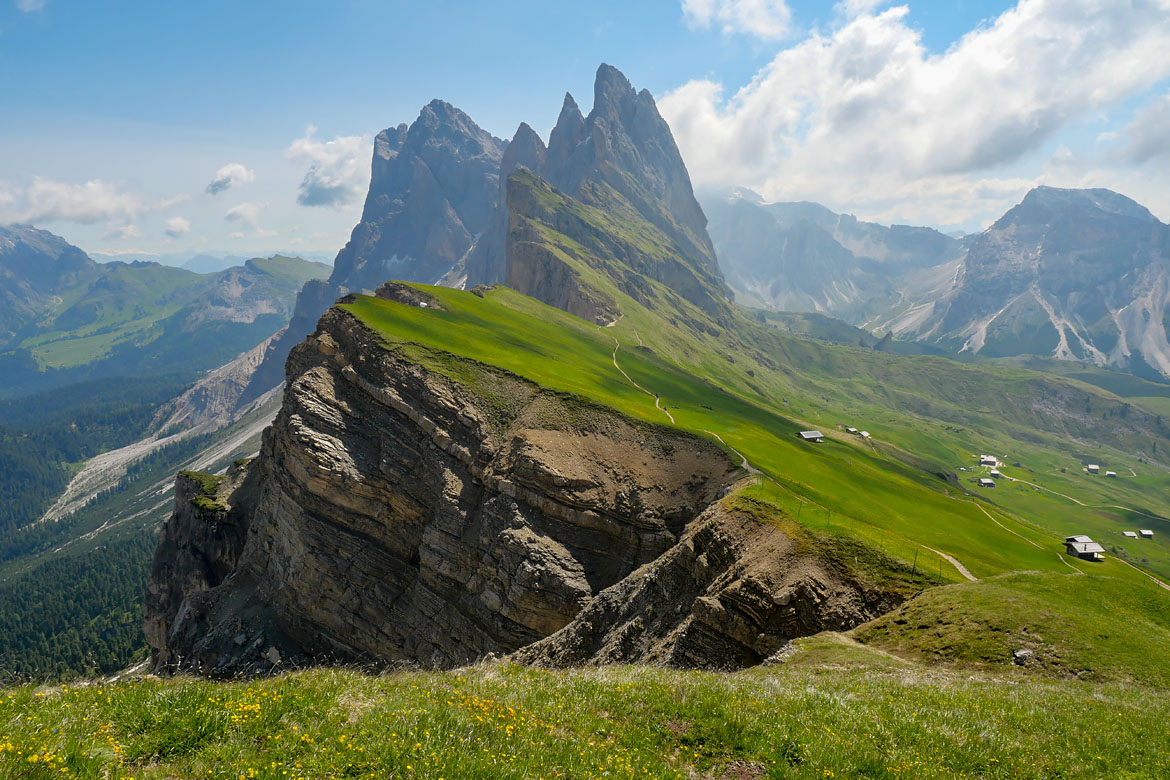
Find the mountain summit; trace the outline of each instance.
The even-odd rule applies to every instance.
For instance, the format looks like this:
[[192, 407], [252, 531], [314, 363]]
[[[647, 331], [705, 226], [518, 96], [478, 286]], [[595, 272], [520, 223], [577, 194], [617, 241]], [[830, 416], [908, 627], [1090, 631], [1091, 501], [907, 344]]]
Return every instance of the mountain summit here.
[[[610, 224], [592, 232], [594, 239], [605, 233], [606, 250], [593, 246], [592, 267], [583, 273], [598, 272], [620, 286], [629, 268], [657, 281], [707, 313], [725, 318], [727, 293], [706, 228], [707, 220], [693, 193], [689, 175], [669, 129], [648, 91], [637, 92], [619, 70], [603, 63], [596, 73], [593, 109], [583, 117], [573, 97], [567, 93], [547, 146], [526, 124], [522, 124], [505, 153], [501, 170], [501, 195], [492, 226], [449, 281], [456, 286], [502, 282], [563, 309], [568, 299], [565, 287], [583, 284], [581, 272], [570, 272], [557, 261], [566, 248], [538, 250], [552, 232], [568, 233], [560, 243], [589, 243], [582, 208], [599, 210]], [[595, 312], [601, 320], [615, 313], [607, 304]], [[596, 290], [584, 296], [596, 303], [607, 296]], [[522, 167], [534, 176], [512, 177]], [[590, 319], [587, 310], [572, 310]]]
[[[438, 99], [426, 105], [413, 124], [384, 129], [375, 139], [370, 187], [361, 219], [335, 261], [329, 282], [312, 282], [303, 289], [286, 335], [271, 348], [246, 397], [255, 397], [282, 381], [284, 360], [292, 346], [306, 336], [335, 299], [349, 292], [374, 289], [390, 279], [459, 287], [503, 283], [554, 305], [568, 305], [564, 284], [581, 285], [580, 274], [543, 265], [550, 255], [529, 251], [539, 243], [531, 214], [519, 213], [508, 203], [509, 175], [521, 168], [584, 208], [599, 209], [618, 222], [603, 230], [611, 239], [622, 232], [629, 236], [601, 253], [617, 264], [594, 270], [619, 283], [633, 267], [717, 318], [726, 318], [728, 295], [707, 230], [707, 220], [693, 193], [690, 178], [671, 133], [648, 90], [636, 91], [621, 71], [603, 63], [596, 73], [593, 110], [585, 117], [568, 93], [547, 144], [527, 123], [521, 123], [509, 143], [491, 136], [459, 109]], [[617, 316], [611, 304], [575, 309], [584, 316]], [[609, 296], [595, 291], [574, 300], [598, 302]], [[531, 206], [537, 201], [527, 196], [521, 200]], [[555, 221], [557, 212], [542, 212]]]
[[991, 356], [1032, 354], [1122, 368], [1155, 380], [1170, 377], [1170, 345], [1167, 338], [1167, 308], [1170, 303], [1170, 227], [1156, 219], [1146, 208], [1128, 198], [1105, 189], [1078, 190], [1038, 187], [972, 242], [950, 293], [930, 306], [928, 316], [894, 330], [950, 348]]

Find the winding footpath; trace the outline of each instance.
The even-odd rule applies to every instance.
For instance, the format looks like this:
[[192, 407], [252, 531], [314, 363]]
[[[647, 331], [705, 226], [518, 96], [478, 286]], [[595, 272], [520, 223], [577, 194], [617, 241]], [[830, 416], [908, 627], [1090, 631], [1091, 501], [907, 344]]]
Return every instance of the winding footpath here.
[[653, 398], [657, 409], [665, 414], [672, 424], [676, 424], [675, 420], [668, 410], [661, 405], [659, 395], [644, 388], [632, 379], [619, 365], [617, 359], [617, 353], [621, 343], [614, 337], [615, 344], [612, 356], [613, 365], [632, 386]]
[[1104, 508], [1117, 509], [1139, 515], [1150, 519], [1159, 520], [1166, 520], [1166, 518], [1144, 512], [1143, 511], [1120, 505], [1093, 505], [1087, 504], [1071, 496], [1050, 489], [1036, 483], [1011, 477], [1006, 475], [1001, 475], [1009, 481], [1021, 483], [1062, 497], [1084, 508]]
[[[761, 470], [751, 464], [745, 456], [727, 443], [718, 433], [704, 429], [704, 432], [714, 437], [724, 446], [741, 459], [741, 467], [751, 475], [763, 477], [779, 487], [794, 493], [799, 500], [810, 503], [814, 503], [785, 487]], [[677, 423], [668, 410], [661, 405], [659, 395], [648, 390], [637, 383], [622, 369], [617, 359], [617, 354], [620, 347], [620, 341], [614, 336], [614, 348], [611, 356], [614, 367], [626, 380], [630, 385], [642, 392], [654, 398], [656, 408], [663, 412], [673, 425]], [[949, 563], [965, 578], [970, 581], [979, 580], [957, 559], [951, 555], [925, 545], [920, 545], [925, 549], [937, 554]], [[989, 513], [988, 517], [999, 524]], [[1003, 527], [1010, 532], [1015, 534], [1009, 528]], [[1030, 540], [1024, 539], [1033, 544]]]
[[944, 552], [925, 545], [920, 545], [924, 548], [940, 556], [954, 566], [959, 573], [969, 581], [977, 581], [978, 579], [959, 561], [954, 557]]

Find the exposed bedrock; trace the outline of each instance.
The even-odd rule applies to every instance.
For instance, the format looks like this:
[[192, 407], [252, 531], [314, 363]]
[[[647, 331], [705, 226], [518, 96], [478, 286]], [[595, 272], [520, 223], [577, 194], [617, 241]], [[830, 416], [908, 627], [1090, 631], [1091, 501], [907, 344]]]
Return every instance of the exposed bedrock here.
[[288, 364], [283, 406], [256, 460], [233, 471], [199, 510], [187, 478], [178, 481], [175, 513], [164, 529], [148, 589], [146, 625], [155, 671], [191, 671], [214, 675], [255, 674], [293, 665], [329, 662], [454, 666], [523, 649], [518, 659], [551, 664], [646, 660], [687, 665], [733, 667], [757, 662], [793, 636], [853, 625], [878, 613], [880, 600], [835, 579], [796, 553], [783, 530], [723, 512], [717, 501], [743, 473], [716, 445], [684, 433], [631, 420], [609, 409], [544, 389], [506, 372], [448, 356], [424, 360], [408, 350], [388, 349], [352, 316], [335, 307], [323, 317], [316, 333], [292, 351]]

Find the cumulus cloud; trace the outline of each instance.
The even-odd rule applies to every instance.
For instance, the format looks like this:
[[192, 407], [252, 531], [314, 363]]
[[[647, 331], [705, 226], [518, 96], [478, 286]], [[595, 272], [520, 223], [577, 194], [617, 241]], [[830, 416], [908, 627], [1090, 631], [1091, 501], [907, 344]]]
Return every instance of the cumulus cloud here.
[[865, 11], [866, 2], [845, 3], [845, 12], [859, 12], [828, 33], [814, 32], [795, 45], [783, 49], [747, 84], [729, 96], [723, 85], [710, 80], [694, 80], [665, 95], [660, 104], [698, 185], [746, 185], [773, 199], [810, 197], [864, 208], [870, 217], [912, 201], [920, 218], [931, 216], [948, 225], [961, 208], [977, 209], [984, 198], [1018, 197], [1021, 181], [992, 174], [1038, 149], [1074, 119], [1092, 116], [1170, 76], [1170, 0], [1118, 3], [1106, 0], [1023, 0], [990, 24], [971, 31], [943, 54], [930, 54], [907, 19], [906, 6], [875, 13]]
[[16, 0], [16, 6], [18, 10], [28, 13], [43, 9], [46, 3], [46, 0]]
[[239, 163], [229, 163], [216, 171], [211, 182], [205, 187], [208, 194], [215, 195], [228, 189], [250, 183], [255, 180], [255, 172]]
[[177, 239], [190, 233], [191, 229], [191, 224], [189, 220], [179, 216], [175, 216], [166, 220], [164, 231], [166, 235], [173, 239]]
[[304, 137], [293, 141], [286, 151], [286, 156], [291, 159], [308, 162], [309, 167], [299, 187], [297, 202], [304, 206], [319, 206], [338, 207], [357, 202], [362, 198], [369, 184], [369, 162], [371, 141], [368, 137], [352, 136], [338, 137], [328, 141], [320, 141], [313, 138], [316, 131], [313, 126], [309, 126]]
[[1123, 130], [1118, 137], [1124, 138], [1123, 154], [1129, 162], [1140, 165], [1156, 158], [1170, 159], [1170, 93], [1156, 99], [1135, 114], [1132, 120]]
[[102, 235], [102, 239], [108, 241], [120, 241], [139, 238], [141, 237], [141, 233], [135, 225], [130, 224], [118, 226], [112, 228]]
[[224, 219], [230, 222], [237, 223], [250, 227], [256, 227], [260, 209], [260, 205], [253, 203], [242, 203], [229, 209], [225, 214]]
[[770, 40], [781, 39], [790, 32], [791, 12], [784, 0], [682, 0], [682, 9], [685, 20], [690, 27], [703, 29], [718, 26], [725, 34], [742, 33]]
[[0, 189], [0, 222], [35, 223], [57, 221], [92, 224], [116, 218], [132, 218], [142, 209], [142, 205], [134, 195], [122, 192], [113, 184], [98, 179], [81, 184], [63, 183], [41, 177], [34, 177], [30, 185], [22, 188], [8, 185], [6, 189]]

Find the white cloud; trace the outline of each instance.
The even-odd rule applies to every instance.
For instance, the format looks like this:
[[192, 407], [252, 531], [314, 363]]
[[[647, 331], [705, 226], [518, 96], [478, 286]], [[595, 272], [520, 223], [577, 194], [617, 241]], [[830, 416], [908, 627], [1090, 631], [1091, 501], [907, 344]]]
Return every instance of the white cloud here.
[[251, 227], [256, 227], [257, 222], [260, 209], [260, 205], [253, 203], [243, 203], [229, 209], [225, 214], [224, 219], [230, 222], [239, 223]]
[[250, 183], [255, 180], [255, 172], [240, 163], [229, 163], [216, 171], [211, 182], [207, 186], [205, 191], [211, 195], [215, 195], [228, 189]]
[[0, 223], [7, 222], [36, 223], [57, 221], [92, 224], [115, 218], [132, 218], [143, 208], [135, 196], [119, 191], [115, 185], [99, 180], [92, 180], [83, 184], [68, 184], [36, 176], [24, 189], [10, 185], [0, 191]]
[[791, 23], [791, 12], [785, 0], [682, 0], [682, 9], [685, 20], [690, 27], [704, 29], [717, 25], [725, 34], [744, 33], [768, 40], [782, 39], [789, 32]]
[[166, 219], [164, 233], [172, 239], [177, 239], [190, 233], [191, 229], [191, 224], [189, 220], [179, 216]]
[[241, 231], [234, 231], [236, 232], [229, 233], [228, 237], [235, 240], [242, 239], [246, 237], [245, 233]]
[[308, 161], [309, 167], [299, 187], [297, 202], [304, 206], [323, 206], [338, 207], [359, 201], [364, 195], [369, 183], [371, 142], [368, 137], [351, 136], [337, 137], [330, 141], [319, 141], [314, 139], [315, 127], [309, 126], [304, 137], [293, 141], [286, 151], [286, 155], [289, 159]]
[[1135, 114], [1132, 120], [1122, 131], [1121, 136], [1125, 139], [1124, 154], [1129, 162], [1140, 165], [1156, 158], [1164, 158], [1170, 162], [1170, 93], [1157, 98]]
[[141, 237], [141, 233], [135, 225], [130, 224], [118, 226], [112, 228], [102, 235], [102, 240], [109, 241], [122, 241]]
[[1013, 175], [994, 174], [1041, 147], [1075, 119], [1091, 117], [1144, 90], [1170, 74], [1170, 0], [1118, 3], [1111, 0], [1023, 0], [989, 25], [970, 32], [943, 54], [930, 54], [907, 19], [908, 8], [899, 7], [877, 14], [863, 12], [826, 34], [812, 32], [804, 41], [782, 50], [746, 85], [728, 97], [722, 84], [707, 80], [692, 81], [667, 94], [659, 103], [698, 185], [745, 185], [772, 199], [811, 198], [867, 210], [870, 217], [896, 210], [902, 219], [934, 217], [940, 225], [1002, 211], [1003, 199], [1027, 184]]
[[847, 18], [852, 18], [872, 11], [881, 6], [888, 4], [889, 0], [841, 0], [833, 6], [836, 12]]
[[16, 0], [15, 4], [18, 10], [28, 13], [43, 9], [46, 4], [47, 0]]

